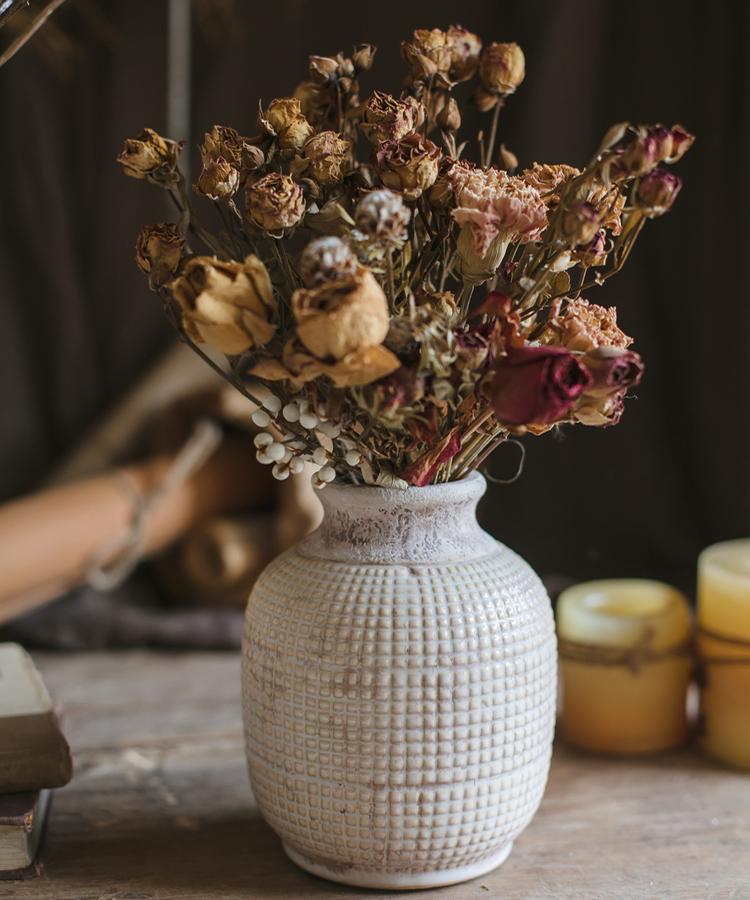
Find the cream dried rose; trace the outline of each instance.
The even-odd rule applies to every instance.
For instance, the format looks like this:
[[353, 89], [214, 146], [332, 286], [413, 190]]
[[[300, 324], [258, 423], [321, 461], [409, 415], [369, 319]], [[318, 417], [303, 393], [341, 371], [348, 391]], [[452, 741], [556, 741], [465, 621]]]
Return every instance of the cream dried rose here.
[[389, 324], [389, 314], [387, 298], [377, 281], [369, 270], [360, 266], [354, 276], [328, 282], [317, 288], [296, 290], [292, 298], [292, 308], [297, 324], [297, 334], [304, 345], [313, 355], [322, 360], [333, 359], [338, 360], [361, 348], [382, 344], [388, 332]]
[[401, 192], [408, 199], [416, 199], [437, 180], [441, 151], [433, 142], [418, 133], [414, 132], [397, 141], [385, 141], [379, 145], [376, 157], [378, 170], [383, 184], [392, 190]]
[[302, 113], [300, 100], [296, 98], [285, 98], [272, 101], [267, 109], [259, 113], [258, 122], [260, 127], [267, 133], [277, 138], [279, 146], [283, 149], [293, 149], [300, 150], [313, 134], [313, 128]]
[[177, 226], [171, 222], [144, 226], [138, 237], [136, 244], [136, 262], [141, 271], [148, 275], [150, 290], [156, 290], [171, 281], [178, 268], [184, 247], [184, 239]]
[[239, 187], [240, 181], [240, 171], [222, 156], [204, 158], [202, 170], [194, 187], [195, 192], [212, 200], [228, 200], [235, 194]]
[[224, 262], [213, 257], [197, 256], [189, 260], [180, 276], [170, 286], [181, 311], [184, 331], [196, 342], [204, 342], [228, 355], [235, 355], [268, 342], [275, 333], [276, 304], [269, 275], [263, 263], [256, 256], [250, 255], [242, 262]]
[[290, 176], [278, 173], [270, 173], [257, 180], [248, 183], [246, 191], [246, 211], [252, 223], [264, 231], [276, 232], [298, 225], [305, 212], [305, 199], [301, 188]]
[[303, 154], [308, 161], [307, 174], [321, 185], [325, 187], [329, 187], [342, 181], [344, 176], [351, 148], [351, 142], [334, 131], [323, 131], [308, 140], [304, 147]]
[[181, 148], [177, 142], [164, 138], [152, 129], [145, 128], [138, 138], [125, 140], [123, 149], [116, 160], [122, 164], [125, 174], [133, 178], [155, 180], [166, 184], [174, 182], [176, 178], [176, 163]]
[[494, 94], [505, 95], [513, 93], [525, 78], [525, 59], [523, 51], [518, 44], [494, 42], [484, 47], [481, 53], [479, 61], [479, 77], [484, 89]]
[[375, 91], [365, 105], [360, 126], [363, 133], [371, 143], [377, 144], [385, 140], [399, 140], [420, 127], [424, 120], [424, 107], [415, 98], [408, 96], [402, 99], [397, 99], [385, 92]]

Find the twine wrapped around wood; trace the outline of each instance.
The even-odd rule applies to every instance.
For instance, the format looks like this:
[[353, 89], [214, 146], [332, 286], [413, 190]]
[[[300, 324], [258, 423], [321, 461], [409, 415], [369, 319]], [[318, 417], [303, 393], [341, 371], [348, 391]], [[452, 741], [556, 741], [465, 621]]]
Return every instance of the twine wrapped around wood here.
[[654, 630], [647, 627], [635, 643], [625, 647], [577, 641], [558, 637], [559, 658], [586, 664], [610, 666], [621, 666], [627, 668], [634, 674], [638, 674], [643, 666], [650, 663], [678, 657], [691, 657], [693, 653], [693, 643], [690, 637], [675, 645], [660, 649], [653, 648]]

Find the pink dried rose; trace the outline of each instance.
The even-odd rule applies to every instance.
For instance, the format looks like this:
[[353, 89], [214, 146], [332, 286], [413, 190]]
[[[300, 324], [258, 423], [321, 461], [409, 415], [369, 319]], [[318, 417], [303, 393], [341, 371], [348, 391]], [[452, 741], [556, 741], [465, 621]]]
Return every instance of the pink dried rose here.
[[602, 346], [594, 349], [584, 355], [583, 362], [591, 377], [591, 383], [587, 385], [585, 393], [589, 396], [603, 396], [621, 391], [636, 385], [640, 382], [644, 368], [641, 358], [637, 353], [620, 347]]
[[644, 175], [652, 170], [661, 162], [674, 163], [684, 155], [696, 139], [682, 125], [675, 125], [670, 128], [663, 125], [652, 126], [640, 126], [635, 139], [617, 155], [613, 169], [616, 177]]
[[545, 346], [527, 346], [512, 350], [497, 363], [490, 387], [491, 401], [498, 421], [502, 424], [514, 426], [545, 425], [561, 421], [569, 414], [578, 400], [591, 383], [592, 377], [577, 356], [562, 348]]
[[669, 211], [681, 189], [682, 183], [680, 177], [663, 168], [657, 168], [643, 177], [638, 184], [637, 193], [638, 205], [647, 217], [652, 218], [659, 216]]
[[601, 267], [606, 263], [608, 255], [608, 248], [605, 230], [601, 229], [588, 244], [579, 247], [573, 252], [572, 259], [584, 266], [589, 267]]

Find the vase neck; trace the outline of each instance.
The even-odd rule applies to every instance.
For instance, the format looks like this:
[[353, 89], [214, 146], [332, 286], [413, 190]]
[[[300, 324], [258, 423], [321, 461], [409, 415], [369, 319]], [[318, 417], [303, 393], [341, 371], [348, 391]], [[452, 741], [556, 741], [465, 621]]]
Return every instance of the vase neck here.
[[451, 562], [484, 556], [496, 546], [494, 540], [482, 530], [476, 520], [476, 505], [487, 487], [484, 478], [475, 473], [460, 481], [420, 488], [412, 487], [405, 490], [341, 485], [329, 485], [320, 494], [324, 509], [324, 518], [319, 528], [305, 539], [298, 548], [306, 556], [357, 563], [401, 564]]

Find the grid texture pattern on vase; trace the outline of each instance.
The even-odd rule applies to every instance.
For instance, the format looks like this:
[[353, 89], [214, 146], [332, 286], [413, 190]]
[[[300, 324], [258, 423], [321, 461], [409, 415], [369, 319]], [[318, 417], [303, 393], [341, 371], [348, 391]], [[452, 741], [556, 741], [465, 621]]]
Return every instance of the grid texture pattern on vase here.
[[408, 566], [351, 565], [306, 558], [291, 550], [270, 566], [259, 582], [249, 603], [245, 645], [244, 710], [250, 774], [258, 805], [271, 826], [299, 853], [331, 865], [395, 872], [458, 867], [476, 862], [514, 839], [530, 820], [540, 801], [546, 779], [554, 719], [556, 663], [552, 617], [546, 593], [535, 575], [511, 552], [499, 546], [496, 554], [477, 560], [457, 564]]

